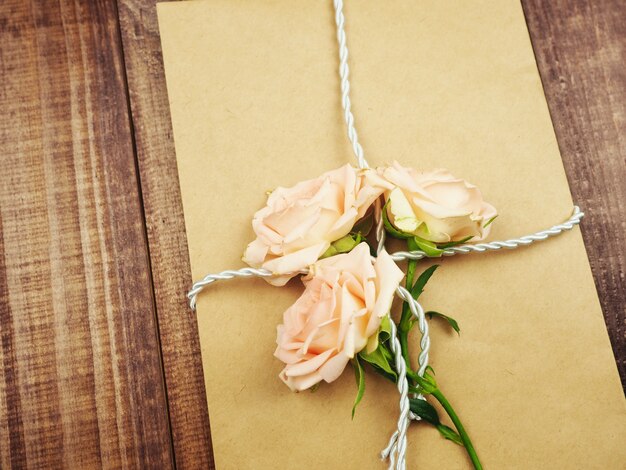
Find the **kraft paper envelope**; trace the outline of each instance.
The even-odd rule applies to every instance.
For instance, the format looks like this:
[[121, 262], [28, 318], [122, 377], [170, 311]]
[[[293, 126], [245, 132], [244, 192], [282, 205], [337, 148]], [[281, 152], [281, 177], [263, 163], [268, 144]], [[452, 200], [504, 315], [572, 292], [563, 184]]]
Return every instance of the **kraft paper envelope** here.
[[[354, 160], [342, 119], [337, 68], [338, 61], [332, 1], [215, 1], [159, 4], [159, 19], [193, 275], [195, 280], [210, 272], [242, 267], [241, 254], [252, 237], [251, 216], [264, 204], [267, 190], [291, 185]], [[517, 1], [370, 1], [348, 1], [345, 9], [355, 116], [365, 153], [372, 167], [394, 160], [418, 168], [444, 167], [478, 185], [500, 213], [489, 239], [505, 239], [544, 229], [569, 217], [573, 206], [520, 5]], [[462, 417], [487, 469], [617, 469], [626, 467], [626, 407], [579, 228], [560, 237], [520, 250], [445, 258], [421, 299], [425, 307], [447, 313], [460, 321], [460, 338], [438, 321], [432, 321], [432, 363], [441, 386]], [[324, 384], [314, 393], [292, 393], [277, 377], [282, 365], [273, 356], [277, 326], [284, 311], [304, 289], [298, 279], [285, 288], [275, 288], [256, 278], [215, 284], [200, 296], [197, 312], [216, 465], [219, 469], [384, 468], [377, 456], [397, 424], [398, 398], [395, 387], [372, 372], [367, 374], [365, 396], [353, 420], [349, 417], [356, 389], [351, 369], [333, 384]], [[409, 433], [408, 468], [456, 469], [470, 466], [463, 449], [441, 438], [431, 426], [412, 424]], [[417, 354], [417, 331], [412, 343]]]

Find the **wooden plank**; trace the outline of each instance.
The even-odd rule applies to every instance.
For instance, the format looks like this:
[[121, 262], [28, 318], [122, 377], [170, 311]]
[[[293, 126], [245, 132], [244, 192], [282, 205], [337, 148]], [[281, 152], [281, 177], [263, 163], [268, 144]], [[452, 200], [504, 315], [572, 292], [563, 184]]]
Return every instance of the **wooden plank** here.
[[623, 0], [574, 1], [570, 0], [549, 1], [524, 0], [523, 4], [551, 114], [574, 200], [585, 210], [586, 216], [581, 228], [622, 382], [626, 388], [626, 169], [626, 46], [626, 9]]
[[0, 361], [0, 468], [171, 468], [173, 460], [146, 243], [138, 188], [115, 3], [103, 0], [91, 2], [6, 0], [0, 5], [0, 154], [3, 160], [0, 175]]
[[131, 103], [131, 107], [147, 230], [163, 359], [176, 464], [178, 468], [214, 468], [212, 457], [209, 424], [197, 326], [194, 314], [190, 312], [184, 295], [191, 285], [191, 278], [177, 168], [163, 67], [155, 0], [118, 0], [120, 21]]

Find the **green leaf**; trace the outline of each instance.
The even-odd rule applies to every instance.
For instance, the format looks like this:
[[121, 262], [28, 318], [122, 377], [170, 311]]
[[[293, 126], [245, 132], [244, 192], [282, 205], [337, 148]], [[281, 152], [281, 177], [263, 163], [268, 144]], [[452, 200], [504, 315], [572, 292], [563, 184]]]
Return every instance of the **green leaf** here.
[[361, 359], [375, 367], [383, 371], [388, 375], [394, 378], [394, 381], [397, 381], [397, 374], [391, 366], [389, 360], [393, 357], [384, 344], [380, 342], [377, 349], [369, 354], [362, 352], [358, 355]]
[[449, 427], [442, 424], [436, 426], [441, 435], [446, 439], [451, 441], [461, 446], [464, 445], [461, 438], [458, 433]]
[[449, 243], [440, 244], [436, 245], [441, 249], [445, 249], [464, 244], [471, 240], [474, 236], [469, 236], [462, 239], [463, 240], [448, 242]]
[[448, 316], [435, 311], [429, 311], [425, 313], [427, 314], [431, 320], [434, 317], [440, 318], [446, 321], [449, 325], [455, 331], [460, 335], [460, 329], [457, 321], [451, 317]]
[[354, 402], [352, 410], [352, 420], [354, 417], [355, 411], [358, 404], [359, 404], [363, 397], [365, 389], [365, 375], [357, 354], [353, 360], [353, 363], [358, 390], [357, 395]]
[[409, 239], [413, 237], [413, 235], [400, 231], [393, 226], [389, 220], [386, 208], [389, 203], [389, 199], [384, 205], [381, 212], [385, 229], [389, 234], [391, 236], [395, 238], [404, 239]]
[[417, 300], [424, 290], [425, 286], [433, 274], [440, 265], [433, 265], [425, 270], [418, 278], [415, 283], [411, 289], [411, 293], [413, 297]]
[[442, 256], [443, 250], [437, 247], [436, 243], [421, 238], [416, 236], [412, 237], [419, 248], [419, 249], [425, 253], [427, 257], [438, 257]]
[[485, 228], [489, 226], [498, 216], [499, 215], [495, 215], [486, 222], [483, 226], [483, 228]]
[[431, 367], [433, 366], [427, 365], [425, 370], [428, 371], [429, 371], [433, 374], [431, 375], [435, 375], [435, 372], [433, 368]]
[[429, 403], [425, 400], [421, 399], [410, 399], [410, 408], [413, 413], [421, 418], [422, 420], [435, 426], [442, 436], [443, 437], [459, 445], [463, 445], [461, 438], [458, 433], [449, 427], [441, 423], [437, 410]]
[[315, 393], [319, 388], [321, 384], [320, 382], [319, 382], [315, 384], [308, 389], [311, 393]]
[[425, 400], [417, 398], [413, 398], [409, 400], [410, 402], [410, 409], [413, 413], [432, 425], [436, 426], [441, 425], [437, 410], [429, 403]]
[[397, 377], [394, 372], [394, 376], [377, 367], [373, 365], [372, 366], [372, 370], [381, 376], [393, 383], [397, 383]]

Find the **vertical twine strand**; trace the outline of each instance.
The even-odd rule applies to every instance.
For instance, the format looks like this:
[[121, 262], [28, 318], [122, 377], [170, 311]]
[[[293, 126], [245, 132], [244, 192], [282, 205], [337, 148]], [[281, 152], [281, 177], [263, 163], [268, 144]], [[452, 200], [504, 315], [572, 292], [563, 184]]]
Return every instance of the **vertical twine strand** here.
[[350, 90], [348, 58], [348, 50], [346, 42], [346, 35], [344, 27], [345, 21], [343, 10], [343, 0], [334, 0], [335, 14], [335, 19], [337, 30], [337, 37], [339, 48], [339, 57], [340, 61], [339, 68], [339, 72], [341, 83], [341, 100], [344, 113], [344, 119], [346, 123], [348, 136], [358, 163], [359, 168], [364, 169], [370, 167], [365, 159], [362, 147], [358, 141], [358, 136], [354, 122], [354, 117], [351, 110], [351, 102], [349, 94]]

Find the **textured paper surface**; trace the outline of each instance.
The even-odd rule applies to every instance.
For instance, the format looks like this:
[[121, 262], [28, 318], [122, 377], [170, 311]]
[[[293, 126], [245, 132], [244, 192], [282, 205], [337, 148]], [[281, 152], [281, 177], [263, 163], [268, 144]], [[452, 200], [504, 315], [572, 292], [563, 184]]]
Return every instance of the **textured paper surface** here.
[[[159, 4], [159, 16], [193, 277], [240, 266], [243, 249], [253, 237], [250, 222], [253, 213], [264, 204], [266, 191], [320, 174], [353, 160], [340, 110], [335, 31], [331, 1], [215, 1]], [[500, 212], [490, 239], [502, 239], [540, 230], [569, 217], [572, 203], [520, 5], [515, 1], [368, 1], [346, 4], [354, 112], [369, 164], [377, 166], [394, 159], [416, 168], [446, 167], [478, 185]], [[624, 469], [626, 458], [626, 407], [579, 229], [556, 239], [516, 251], [444, 259], [422, 299], [425, 307], [453, 315], [463, 328], [460, 338], [437, 322], [432, 322], [432, 362], [441, 386], [460, 413], [487, 468]], [[273, 356], [276, 323], [302, 290], [299, 280], [280, 290], [257, 279], [217, 284], [199, 298], [198, 318], [216, 464], [219, 469], [268, 468], [383, 468], [377, 457], [395, 426], [398, 403], [394, 386], [368, 373], [366, 394], [352, 422], [349, 413], [356, 390], [352, 372], [348, 369], [338, 382], [320, 387], [316, 393], [292, 394], [276, 377], [282, 366]], [[410, 426], [408, 468], [469, 468], [463, 449], [446, 442], [430, 426]]]

